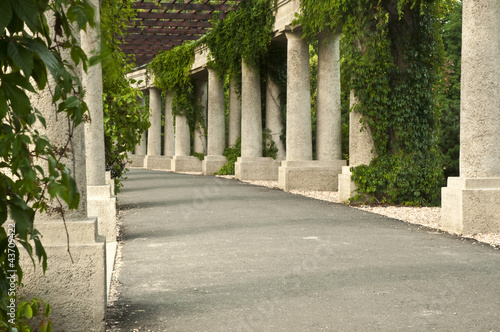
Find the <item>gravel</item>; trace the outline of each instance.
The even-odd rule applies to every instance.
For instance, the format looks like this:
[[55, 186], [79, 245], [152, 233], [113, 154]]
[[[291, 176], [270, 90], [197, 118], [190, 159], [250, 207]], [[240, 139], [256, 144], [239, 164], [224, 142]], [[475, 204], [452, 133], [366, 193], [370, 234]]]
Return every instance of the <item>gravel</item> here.
[[[360, 205], [351, 207], [367, 211], [414, 224], [420, 225], [432, 229], [444, 232], [448, 232], [441, 224], [441, 207], [414, 207], [392, 206], [370, 206]], [[337, 203], [341, 203], [338, 198], [338, 193], [331, 191], [314, 191], [292, 190], [290, 193], [304, 196], [320, 200]], [[475, 234], [461, 235], [462, 237], [474, 239], [480, 242], [487, 243], [497, 248], [500, 248], [500, 234], [494, 233], [488, 233], [486, 234], [481, 233]], [[262, 186], [272, 188], [279, 188], [277, 181], [254, 181], [242, 180], [241, 182], [247, 183], [253, 185]], [[235, 179], [235, 176], [219, 176], [228, 179]]]

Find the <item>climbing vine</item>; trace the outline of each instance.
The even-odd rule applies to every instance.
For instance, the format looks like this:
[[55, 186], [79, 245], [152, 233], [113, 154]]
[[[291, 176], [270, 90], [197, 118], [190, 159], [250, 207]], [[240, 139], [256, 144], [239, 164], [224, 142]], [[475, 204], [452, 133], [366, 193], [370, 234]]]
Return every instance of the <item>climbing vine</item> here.
[[353, 177], [360, 195], [382, 203], [421, 205], [439, 204], [440, 188], [443, 184], [443, 173], [440, 161], [441, 157], [437, 145], [435, 99], [434, 89], [442, 64], [443, 50], [438, 27], [439, 18], [453, 1], [449, 0], [434, 1], [414, 0], [375, 0], [322, 2], [311, 0], [301, 0], [301, 15], [299, 19], [306, 37], [312, 39], [321, 31], [342, 27], [343, 80], [348, 80], [349, 90], [353, 90], [359, 102], [355, 109], [363, 115], [365, 124], [371, 129], [376, 156], [369, 165], [361, 165], [353, 169]]
[[202, 40], [198, 41], [184, 44], [169, 51], [163, 51], [158, 54], [149, 65], [149, 68], [154, 75], [154, 85], [164, 92], [168, 91], [172, 92], [172, 111], [174, 115], [183, 115], [187, 118], [191, 133], [198, 127], [205, 127], [204, 115], [202, 107], [199, 102], [195, 86], [189, 75], [195, 56], [195, 49], [202, 44]]

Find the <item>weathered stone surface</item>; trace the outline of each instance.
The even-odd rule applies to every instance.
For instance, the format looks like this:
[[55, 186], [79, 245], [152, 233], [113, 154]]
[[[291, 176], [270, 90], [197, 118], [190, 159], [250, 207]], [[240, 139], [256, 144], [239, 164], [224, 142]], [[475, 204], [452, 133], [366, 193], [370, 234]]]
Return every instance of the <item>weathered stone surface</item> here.
[[144, 160], [144, 168], [154, 170], [164, 170], [166, 171], [171, 170], [171, 162], [172, 156], [147, 156]]
[[233, 78], [230, 83], [229, 94], [229, 110], [228, 145], [232, 147], [236, 143], [237, 139], [241, 137], [241, 100], [240, 96], [237, 91], [236, 82]]
[[216, 71], [212, 69], [208, 69], [208, 134], [207, 155], [212, 156], [222, 156], [225, 148], [225, 106], [224, 83], [222, 79], [217, 75]]
[[205, 155], [207, 154], [207, 133], [205, 132], [205, 128], [208, 124], [207, 125], [208, 111], [208, 82], [206, 81], [197, 80], [196, 82], [197, 94], [198, 100], [202, 108], [202, 119], [197, 119], [198, 126], [195, 130], [193, 140], [194, 138], [193, 146], [194, 152], [199, 153]]
[[165, 98], [165, 108], [164, 139], [164, 156], [173, 156], [175, 153], [175, 137], [174, 118], [172, 112], [172, 92], [167, 91]]
[[281, 162], [268, 157], [248, 158], [244, 158], [240, 157], [235, 164], [235, 178], [242, 180], [267, 180], [274, 181], [278, 180], [278, 168]]
[[500, 105], [500, 38], [498, 34], [500, 30], [500, 2], [493, 0], [476, 1], [468, 0], [463, 2], [463, 24], [461, 98], [460, 131], [460, 178], [448, 177], [448, 186], [442, 189], [442, 224], [448, 230], [459, 234], [500, 233], [500, 118], [498, 112]]
[[177, 115], [175, 119], [175, 156], [190, 156], [190, 132], [189, 127], [186, 116]]
[[116, 197], [111, 195], [111, 186], [108, 184], [98, 186], [88, 186], [87, 211], [89, 217], [96, 217], [98, 222], [98, 233], [106, 237], [106, 242], [116, 242], [117, 230], [117, 220]]
[[[147, 148], [146, 141], [147, 131], [145, 131], [142, 135], [139, 143], [135, 148], [134, 154], [140, 156], [145, 156], [147, 153]], [[140, 100], [141, 107], [143, 107], [144, 109], [145, 104], [145, 100], [143, 96]]]
[[249, 67], [243, 60], [242, 62], [242, 90], [241, 103], [242, 107], [241, 124], [241, 154], [242, 158], [253, 158], [262, 157], [262, 125], [261, 102], [261, 95], [260, 78], [258, 69]]
[[150, 123], [151, 125], [148, 131], [147, 151], [147, 155], [156, 156], [161, 155], [161, 94], [159, 89], [153, 87], [149, 89], [150, 95]]
[[196, 157], [190, 156], [174, 156], [171, 161], [171, 170], [175, 172], [202, 172], [202, 161]]
[[[266, 95], [266, 126], [270, 133], [271, 138], [274, 142], [277, 149], [278, 149], [276, 157], [277, 160], [282, 160], [286, 158], [285, 151], [285, 147], [283, 142], [280, 137], [282, 134], [284, 128], [281, 114], [280, 89], [278, 85], [268, 76], [267, 80]], [[270, 143], [268, 138], [266, 144]]]
[[287, 124], [286, 147], [286, 161], [299, 160], [312, 160], [312, 139], [311, 116], [310, 89], [309, 48], [307, 42], [303, 39], [301, 32], [286, 32], [288, 44], [287, 53], [288, 53], [287, 64]]
[[204, 160], [202, 162], [202, 171], [204, 175], [213, 175], [219, 172], [219, 171], [227, 162], [227, 158], [224, 156], [217, 156], [213, 155], [215, 156], [205, 156]]
[[345, 161], [282, 161], [281, 166], [279, 169], [279, 187], [285, 191], [298, 190], [331, 191], [336, 191], [338, 187], [338, 177], [342, 170], [342, 166], [345, 166]]
[[316, 138], [316, 160], [342, 160], [341, 120], [341, 97], [340, 74], [340, 58], [339, 43], [341, 34], [329, 32], [321, 35], [318, 46], [318, 78], [317, 91]]

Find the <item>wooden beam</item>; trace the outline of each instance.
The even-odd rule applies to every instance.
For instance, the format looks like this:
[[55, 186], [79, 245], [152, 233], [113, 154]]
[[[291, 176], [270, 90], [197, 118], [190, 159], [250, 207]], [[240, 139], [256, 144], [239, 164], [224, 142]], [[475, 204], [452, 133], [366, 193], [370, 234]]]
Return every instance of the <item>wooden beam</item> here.
[[137, 27], [129, 27], [125, 30], [130, 33], [138, 33], [151, 34], [162, 33], [169, 34], [190, 35], [201, 35], [205, 34], [208, 30], [207, 28], [165, 28]]
[[209, 14], [194, 12], [196, 13], [179, 13], [167, 12], [163, 13], [157, 12], [137, 12], [137, 18], [150, 19], [162, 19], [185, 20], [210, 20], [213, 18], [213, 14], [207, 13]]
[[135, 20], [137, 21], [128, 22], [129, 26], [138, 27], [142, 26], [155, 27], [200, 27], [211, 28], [211, 22], [199, 21], [167, 21], [145, 20]]

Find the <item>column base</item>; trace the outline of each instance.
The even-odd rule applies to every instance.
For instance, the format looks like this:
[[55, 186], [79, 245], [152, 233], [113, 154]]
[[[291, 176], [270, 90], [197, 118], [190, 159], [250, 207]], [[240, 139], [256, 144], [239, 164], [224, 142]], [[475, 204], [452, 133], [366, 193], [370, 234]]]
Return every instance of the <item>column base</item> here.
[[500, 178], [470, 178], [450, 177], [448, 180], [448, 186], [442, 188], [442, 202], [441, 221], [444, 228], [451, 232], [459, 234], [496, 233], [500, 233]]
[[111, 173], [110, 171], [106, 171], [105, 174], [105, 182], [110, 185], [110, 190], [111, 196], [114, 196], [115, 194], [115, 180], [111, 178]]
[[157, 170], [170, 171], [171, 169], [171, 164], [172, 156], [151, 156], [147, 155], [144, 161], [144, 168], [146, 169], [153, 170]]
[[202, 172], [202, 163], [200, 159], [196, 157], [192, 156], [174, 156], [171, 161], [171, 170], [175, 172]]
[[128, 167], [139, 168], [143, 168], [144, 166], [145, 155], [130, 155], [129, 158], [130, 162], [128, 165]]
[[90, 217], [97, 217], [98, 229], [98, 234], [105, 236], [107, 242], [116, 242], [117, 230], [116, 198], [110, 194], [111, 185], [106, 185], [102, 186], [87, 186], [87, 215]]
[[40, 265], [34, 271], [32, 263], [25, 253], [21, 253], [20, 262], [23, 268], [23, 282], [25, 286], [20, 291], [22, 296], [28, 298], [41, 297], [52, 306], [53, 331], [105, 331], [104, 323], [106, 304], [106, 245], [104, 237], [97, 236], [97, 226], [95, 218], [81, 221], [66, 221], [70, 239], [70, 250], [73, 263], [67, 251], [66, 231], [62, 220], [46, 222], [35, 222], [35, 226], [43, 236], [42, 242], [47, 253], [49, 265], [45, 274], [43, 274]]
[[356, 195], [356, 187], [355, 183], [351, 179], [352, 173], [350, 170], [351, 166], [342, 166], [342, 173], [338, 175], [338, 197], [341, 202], [347, 202], [352, 196]]
[[296, 190], [329, 191], [338, 191], [338, 177], [346, 163], [344, 160], [335, 160], [333, 161], [283, 161], [279, 170], [279, 187], [285, 191]]
[[219, 172], [219, 171], [227, 162], [227, 158], [224, 156], [211, 155], [213, 156], [205, 156], [204, 160], [202, 162], [202, 171], [204, 175], [213, 175]]
[[281, 161], [277, 161], [270, 157], [245, 158], [239, 157], [235, 165], [235, 177], [240, 180], [259, 180], [278, 181], [278, 169]]

